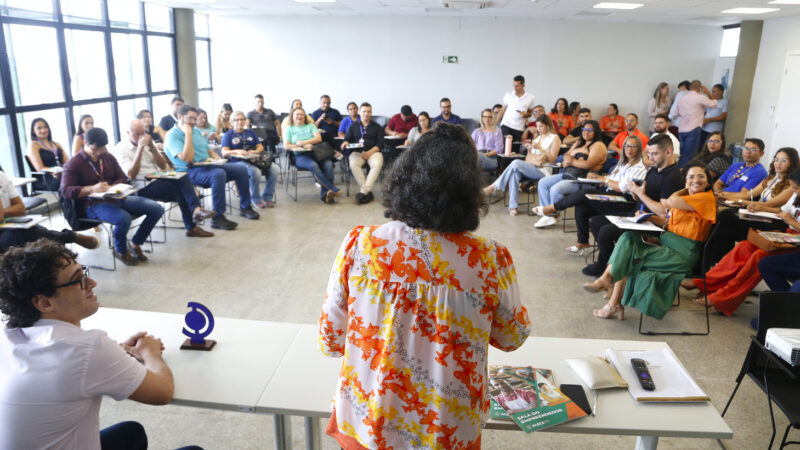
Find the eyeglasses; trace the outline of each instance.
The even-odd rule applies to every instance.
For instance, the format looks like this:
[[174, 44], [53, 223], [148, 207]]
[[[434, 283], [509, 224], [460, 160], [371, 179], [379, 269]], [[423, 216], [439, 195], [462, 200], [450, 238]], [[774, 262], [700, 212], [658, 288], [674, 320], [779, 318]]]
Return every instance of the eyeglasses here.
[[482, 118], [493, 118], [493, 116], [491, 115], [483, 115]]
[[83, 290], [87, 289], [88, 283], [89, 271], [89, 267], [85, 266], [82, 266], [82, 275], [79, 279], [66, 283], [54, 286], [56, 289], [64, 287], [68, 287], [76, 284], [80, 284], [80, 288]]
[[784, 158], [774, 158], [773, 160], [774, 162], [783, 163], [788, 163], [789, 161], [788, 159]]
[[627, 145], [623, 145], [623, 149], [638, 149], [638, 146], [634, 145], [625, 144]]
[[582, 131], [588, 131], [592, 132], [595, 130], [592, 128], [582, 128]]
[[744, 150], [758, 152], [761, 150], [759, 148], [754, 146], [752, 147], [745, 146], [744, 149]]
[[710, 144], [721, 144], [721, 140], [708, 140], [707, 142]]

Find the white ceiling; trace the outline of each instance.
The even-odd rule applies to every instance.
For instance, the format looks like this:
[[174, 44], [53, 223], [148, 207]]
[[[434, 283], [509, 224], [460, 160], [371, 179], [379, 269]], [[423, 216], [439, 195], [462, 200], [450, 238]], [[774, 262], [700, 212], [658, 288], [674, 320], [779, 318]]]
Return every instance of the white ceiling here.
[[[300, 3], [290, 0], [153, 0], [174, 7], [189, 8], [215, 15], [369, 15], [444, 16], [478, 18], [513, 18], [559, 20], [582, 20], [647, 23], [668, 23], [718, 25], [737, 23], [743, 20], [753, 20], [800, 15], [800, 5], [769, 5], [766, 0], [611, 0], [644, 3], [643, 7], [627, 11], [594, 9], [593, 5], [604, 0], [483, 0], [487, 6], [483, 9], [446, 9], [442, 4], [452, 0], [338, 0], [334, 3]], [[720, 11], [738, 7], [778, 7], [780, 11], [757, 15], [740, 15], [724, 14]]]

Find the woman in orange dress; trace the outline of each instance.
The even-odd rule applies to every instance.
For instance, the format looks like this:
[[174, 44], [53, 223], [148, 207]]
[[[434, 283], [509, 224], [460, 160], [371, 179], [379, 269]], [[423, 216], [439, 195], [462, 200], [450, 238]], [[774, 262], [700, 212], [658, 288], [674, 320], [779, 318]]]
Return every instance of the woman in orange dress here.
[[569, 110], [568, 101], [564, 98], [559, 98], [548, 115], [552, 121], [558, 133], [562, 138], [568, 134], [575, 126], [575, 124]]

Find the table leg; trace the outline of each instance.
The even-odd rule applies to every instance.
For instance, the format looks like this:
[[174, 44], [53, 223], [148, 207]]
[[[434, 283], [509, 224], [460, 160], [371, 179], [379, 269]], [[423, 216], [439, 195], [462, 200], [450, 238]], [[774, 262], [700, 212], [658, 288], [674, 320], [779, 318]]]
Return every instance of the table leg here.
[[306, 450], [321, 450], [321, 426], [319, 418], [309, 417], [305, 417]]
[[290, 417], [280, 414], [274, 414], [275, 442], [275, 450], [287, 450], [292, 448], [291, 437], [291, 424]]
[[638, 450], [656, 450], [658, 442], [658, 436], [638, 436], [637, 439], [635, 449]]

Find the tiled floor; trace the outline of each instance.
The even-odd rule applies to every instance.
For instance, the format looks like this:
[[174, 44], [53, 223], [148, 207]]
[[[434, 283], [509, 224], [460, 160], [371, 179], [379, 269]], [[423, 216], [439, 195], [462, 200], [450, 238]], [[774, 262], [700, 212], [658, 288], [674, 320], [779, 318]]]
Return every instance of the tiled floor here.
[[[280, 184], [277, 209], [263, 211], [261, 220], [251, 221], [234, 215], [229, 218], [240, 222], [239, 230], [219, 233], [211, 239], [188, 239], [181, 230], [168, 230], [168, 244], [157, 244], [147, 264], [136, 267], [121, 267], [115, 272], [92, 271], [99, 285], [95, 290], [102, 304], [110, 307], [184, 313], [186, 301], [201, 301], [219, 316], [263, 320], [309, 323], [317, 321], [329, 270], [344, 234], [354, 225], [384, 223], [379, 192], [373, 204], [358, 206], [344, 195], [336, 205], [322, 205], [311, 182], [302, 180], [298, 203], [289, 200]], [[638, 340], [666, 340], [721, 412], [732, 390], [752, 333], [747, 324], [756, 313], [754, 296], [731, 318], [712, 315], [710, 337], [644, 337], [637, 334], [638, 314], [630, 310], [624, 322], [594, 319], [590, 312], [604, 303], [600, 294], [587, 294], [580, 286], [589, 279], [579, 273], [584, 259], [563, 250], [574, 242], [574, 233], [563, 234], [560, 226], [534, 230], [535, 219], [524, 215], [510, 217], [500, 203], [493, 205], [477, 232], [509, 246], [520, 280], [523, 301], [531, 315], [534, 335]], [[193, 443], [209, 449], [272, 448], [273, 438], [272, 417], [234, 412], [222, 412], [174, 406], [154, 407], [105, 399], [101, 413], [101, 426], [124, 420], [138, 420], [146, 426], [152, 449], [172, 448]], [[765, 397], [750, 380], [745, 380], [726, 418], [734, 433], [734, 438], [723, 443], [728, 448], [764, 448], [769, 440], [770, 421]], [[484, 449], [556, 448], [633, 448], [634, 437], [486, 431], [483, 437]], [[684, 295], [682, 305], [669, 313], [659, 328], [703, 325], [704, 314]], [[661, 448], [716, 448], [717, 441], [668, 438], [660, 439]], [[302, 418], [293, 418], [293, 442], [298, 449], [305, 445]], [[81, 253], [82, 262], [108, 262], [109, 252], [97, 250]], [[330, 438], [323, 437], [323, 448], [339, 448]], [[778, 425], [781, 430], [787, 421], [778, 412]]]

